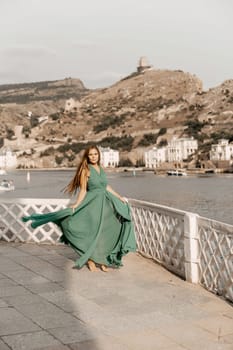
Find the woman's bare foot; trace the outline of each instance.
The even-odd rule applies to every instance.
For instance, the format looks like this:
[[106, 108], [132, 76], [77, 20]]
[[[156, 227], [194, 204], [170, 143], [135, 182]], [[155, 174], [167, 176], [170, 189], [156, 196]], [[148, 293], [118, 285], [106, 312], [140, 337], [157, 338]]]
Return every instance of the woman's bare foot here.
[[98, 270], [94, 262], [95, 261], [89, 260], [87, 261], [87, 265], [88, 269], [92, 272], [94, 272], [98, 271]]
[[103, 265], [100, 265], [100, 269], [104, 272], [108, 272], [108, 270], [107, 266]]

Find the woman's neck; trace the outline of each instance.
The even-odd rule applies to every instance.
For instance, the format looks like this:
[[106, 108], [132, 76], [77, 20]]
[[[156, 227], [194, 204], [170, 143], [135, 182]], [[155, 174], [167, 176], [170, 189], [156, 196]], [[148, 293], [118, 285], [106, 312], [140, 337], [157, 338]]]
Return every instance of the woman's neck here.
[[91, 163], [89, 164], [98, 169], [100, 168], [100, 167], [98, 163], [93, 163], [95, 164]]

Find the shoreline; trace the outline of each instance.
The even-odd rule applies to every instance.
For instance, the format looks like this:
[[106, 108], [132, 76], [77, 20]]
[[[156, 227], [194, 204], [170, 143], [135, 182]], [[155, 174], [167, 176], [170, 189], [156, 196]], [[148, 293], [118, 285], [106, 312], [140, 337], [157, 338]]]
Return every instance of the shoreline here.
[[[109, 168], [105, 168], [103, 167], [104, 170], [109, 173], [113, 173], [134, 172], [132, 173], [139, 172], [147, 172], [154, 173], [154, 175], [166, 175], [168, 170], [170, 170], [171, 169], [157, 168], [150, 169], [152, 168], [138, 167], [125, 167]], [[233, 169], [232, 171], [225, 169], [220, 168], [216, 169], [191, 168], [193, 169], [184, 169], [188, 176], [189, 175], [198, 175], [217, 174], [233, 174]], [[26, 168], [22, 169], [22, 168], [9, 169], [6, 174], [12, 172], [18, 171], [23, 172], [29, 172], [50, 171], [76, 171], [77, 167], [62, 167], [60, 168]]]
[[[59, 168], [29, 168], [21, 169], [23, 168], [17, 169], [18, 168], [9, 170], [7, 171], [20, 171], [24, 172], [39, 171], [74, 171], [78, 168], [76, 167], [63, 167]], [[132, 167], [132, 168], [127, 167], [109, 168], [104, 168], [103, 166], [103, 169], [107, 172], [116, 172], [114, 173], [121, 172], [127, 172], [140, 171], [144, 171], [144, 168], [140, 167], [141, 168], [136, 168]], [[152, 169], [151, 171], [153, 171]]]

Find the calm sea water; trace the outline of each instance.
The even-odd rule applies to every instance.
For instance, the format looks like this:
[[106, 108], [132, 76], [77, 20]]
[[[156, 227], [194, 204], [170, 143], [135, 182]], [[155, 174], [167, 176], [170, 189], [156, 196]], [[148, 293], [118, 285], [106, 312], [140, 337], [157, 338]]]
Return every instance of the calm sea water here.
[[[144, 172], [137, 172], [135, 177], [132, 172], [113, 173], [109, 171], [107, 174], [110, 185], [122, 195], [128, 197], [165, 205], [197, 213], [203, 216], [228, 223], [233, 225], [233, 174], [223, 174], [219, 175], [211, 174], [207, 175], [182, 177], [160, 176]], [[0, 192], [0, 198], [69, 198], [61, 191], [70, 180], [74, 174], [75, 170], [66, 170], [62, 171], [58, 170], [43, 171], [35, 170], [30, 171], [30, 182], [27, 181], [27, 171], [18, 170], [7, 174], [7, 176], [1, 176], [0, 180], [3, 178], [13, 179], [16, 189], [11, 192]]]

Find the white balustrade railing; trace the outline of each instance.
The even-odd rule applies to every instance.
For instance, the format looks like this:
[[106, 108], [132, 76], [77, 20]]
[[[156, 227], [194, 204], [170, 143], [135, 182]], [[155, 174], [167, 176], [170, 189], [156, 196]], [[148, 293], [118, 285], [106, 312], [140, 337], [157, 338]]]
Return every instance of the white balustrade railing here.
[[199, 266], [200, 270], [199, 277], [199, 283], [209, 290], [230, 300], [233, 301], [233, 226], [216, 221], [201, 217], [198, 218], [199, 254]]
[[[168, 269], [185, 279], [194, 283], [199, 283], [209, 290], [230, 300], [233, 301], [233, 226], [198, 216], [197, 214], [191, 213], [168, 207], [147, 202], [131, 199], [130, 201], [137, 242], [138, 251], [142, 254], [157, 261]], [[0, 239], [9, 242], [17, 241], [22, 242], [52, 243], [57, 244], [61, 235], [59, 228], [55, 225], [51, 223], [46, 224], [35, 229], [31, 229], [30, 222], [22, 222], [21, 218], [36, 212], [41, 213], [49, 212], [62, 209], [67, 206], [69, 201], [64, 199], [5, 199], [0, 202]]]
[[185, 278], [185, 267], [184, 244], [184, 220], [185, 212], [167, 207], [137, 200], [130, 200], [132, 211], [132, 215], [134, 223], [137, 242], [139, 252], [148, 257], [152, 258], [170, 270], [184, 278]]
[[30, 222], [22, 222], [21, 217], [30, 215], [33, 213], [47, 213], [52, 211], [59, 210], [66, 207], [69, 201], [64, 199], [8, 199], [10, 200], [5, 199], [0, 202], [0, 239], [10, 242], [16, 241], [25, 242], [48, 243], [58, 243], [61, 232], [59, 228], [55, 225], [51, 223], [46, 224], [35, 229], [31, 228]]

